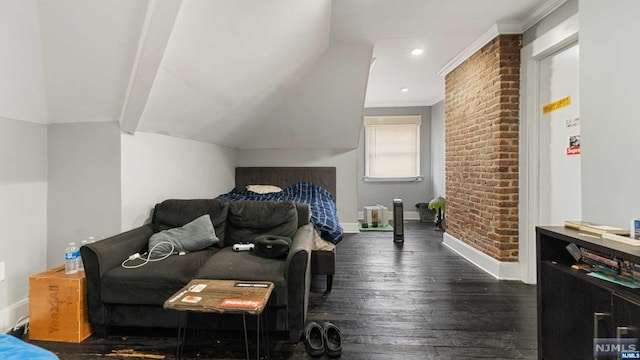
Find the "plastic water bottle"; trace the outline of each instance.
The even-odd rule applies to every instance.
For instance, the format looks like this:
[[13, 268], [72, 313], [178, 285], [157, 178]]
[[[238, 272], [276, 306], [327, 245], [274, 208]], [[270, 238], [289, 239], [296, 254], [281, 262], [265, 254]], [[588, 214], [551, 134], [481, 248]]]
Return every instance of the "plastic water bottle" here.
[[[84, 271], [84, 265], [83, 263], [81, 254], [79, 250], [78, 251], [78, 255], [77, 259], [78, 271]], [[85, 240], [81, 240], [80, 244], [80, 248], [83, 246], [88, 244], [90, 240], [86, 239]]]
[[68, 246], [65, 251], [65, 274], [73, 274], [78, 272], [78, 259], [80, 255], [78, 246], [77, 248], [74, 242], [70, 242]]
[[[94, 243], [95, 242], [95, 238], [92, 236], [91, 236], [86, 239], [80, 241], [80, 248], [85, 245]], [[78, 252], [78, 270], [80, 271], [84, 271], [84, 266], [81, 254], [82, 253]]]

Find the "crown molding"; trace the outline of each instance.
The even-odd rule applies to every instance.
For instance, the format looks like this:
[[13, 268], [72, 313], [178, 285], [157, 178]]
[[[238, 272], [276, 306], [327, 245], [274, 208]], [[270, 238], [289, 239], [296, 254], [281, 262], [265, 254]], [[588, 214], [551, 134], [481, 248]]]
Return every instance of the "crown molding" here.
[[378, 108], [399, 107], [421, 107], [432, 106], [426, 101], [414, 101], [404, 102], [393, 101], [389, 102], [365, 102], [364, 108]]
[[567, 1], [568, 0], [548, 0], [540, 6], [532, 10], [520, 21], [498, 21], [487, 30], [478, 38], [474, 41], [438, 71], [438, 75], [445, 76], [452, 71], [497, 36], [505, 34], [521, 34], [541, 20]]
[[529, 29], [566, 2], [569, 0], [547, 0], [545, 3], [529, 12], [520, 22], [521, 23], [522, 31], [523, 32]]
[[[500, 34], [501, 27], [505, 27], [505, 30], [514, 31], [520, 31], [520, 24], [511, 22], [501, 26], [499, 22], [493, 25], [449, 62], [440, 70], [438, 71], [438, 75], [445, 76], [456, 68], [493, 39]], [[512, 35], [515, 32], [511, 32]]]

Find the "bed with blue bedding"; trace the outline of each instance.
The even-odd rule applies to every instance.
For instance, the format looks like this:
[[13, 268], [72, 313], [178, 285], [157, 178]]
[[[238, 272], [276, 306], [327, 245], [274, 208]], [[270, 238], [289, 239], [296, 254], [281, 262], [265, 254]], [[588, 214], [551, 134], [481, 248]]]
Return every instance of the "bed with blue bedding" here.
[[278, 192], [260, 193], [234, 188], [231, 192], [218, 196], [219, 199], [227, 201], [254, 200], [252, 201], [292, 201], [298, 203], [302, 203], [309, 204], [311, 211], [311, 217], [310, 221], [319, 232], [322, 238], [335, 244], [341, 241], [343, 237], [343, 230], [338, 220], [336, 204], [333, 196], [328, 190], [318, 185], [308, 182], [299, 182], [285, 188]]
[[[311, 221], [316, 228], [310, 266], [311, 274], [316, 275], [326, 276], [327, 292], [332, 290], [333, 277], [336, 272], [336, 244], [343, 239], [343, 230], [339, 223], [336, 210], [337, 190], [337, 174], [336, 167], [235, 167], [235, 189], [229, 193], [220, 196], [229, 200], [249, 199], [258, 200], [290, 200], [309, 204], [312, 212]], [[249, 185], [269, 185], [279, 187], [283, 191], [265, 196], [255, 193], [250, 194], [246, 190]]]

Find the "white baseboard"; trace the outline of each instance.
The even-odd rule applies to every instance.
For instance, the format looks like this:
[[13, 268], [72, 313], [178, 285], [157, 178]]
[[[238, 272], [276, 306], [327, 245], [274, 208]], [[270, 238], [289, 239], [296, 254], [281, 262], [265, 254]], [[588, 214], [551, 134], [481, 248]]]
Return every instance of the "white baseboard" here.
[[521, 271], [519, 262], [501, 262], [463, 242], [460, 240], [445, 232], [443, 235], [443, 244], [487, 273], [500, 280], [521, 280]]
[[345, 233], [359, 233], [359, 230], [358, 223], [341, 223], [340, 225], [342, 226], [344, 234]]
[[28, 298], [26, 298], [4, 309], [0, 310], [0, 333], [5, 333], [12, 329], [16, 324], [16, 323], [21, 317], [28, 316], [29, 312], [28, 303]]
[[[359, 223], [341, 223], [344, 233], [359, 233]], [[415, 211], [403, 211], [403, 220], [420, 220], [419, 212]], [[364, 220], [364, 215], [363, 211], [359, 211], [357, 215], [359, 220]], [[393, 224], [392, 219], [393, 221], [392, 210], [388, 213], [390, 224]]]
[[418, 211], [405, 211], [404, 210], [403, 215], [404, 220], [420, 220], [420, 216]]
[[[403, 211], [403, 216], [404, 220], [420, 220], [419, 212], [417, 211]], [[358, 211], [357, 215], [359, 220], [363, 220], [364, 218], [364, 212], [362, 211]], [[393, 220], [393, 213], [391, 210], [388, 212], [389, 220]], [[356, 226], [357, 228], [357, 223]]]

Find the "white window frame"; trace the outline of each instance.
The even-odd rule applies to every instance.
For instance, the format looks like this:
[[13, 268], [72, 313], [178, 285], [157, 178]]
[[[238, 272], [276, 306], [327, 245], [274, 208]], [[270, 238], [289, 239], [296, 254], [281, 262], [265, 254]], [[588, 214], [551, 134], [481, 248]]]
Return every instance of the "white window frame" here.
[[[365, 137], [364, 142], [364, 159], [365, 167], [363, 180], [366, 182], [409, 182], [422, 181], [420, 157], [421, 151], [420, 133], [421, 119], [421, 115], [413, 115], [409, 116], [364, 116], [364, 133]], [[369, 133], [373, 127], [372, 125], [378, 126], [391, 125], [415, 125], [416, 145], [416, 174], [411, 176], [370, 176], [370, 171], [369, 156], [371, 144], [369, 144]]]

